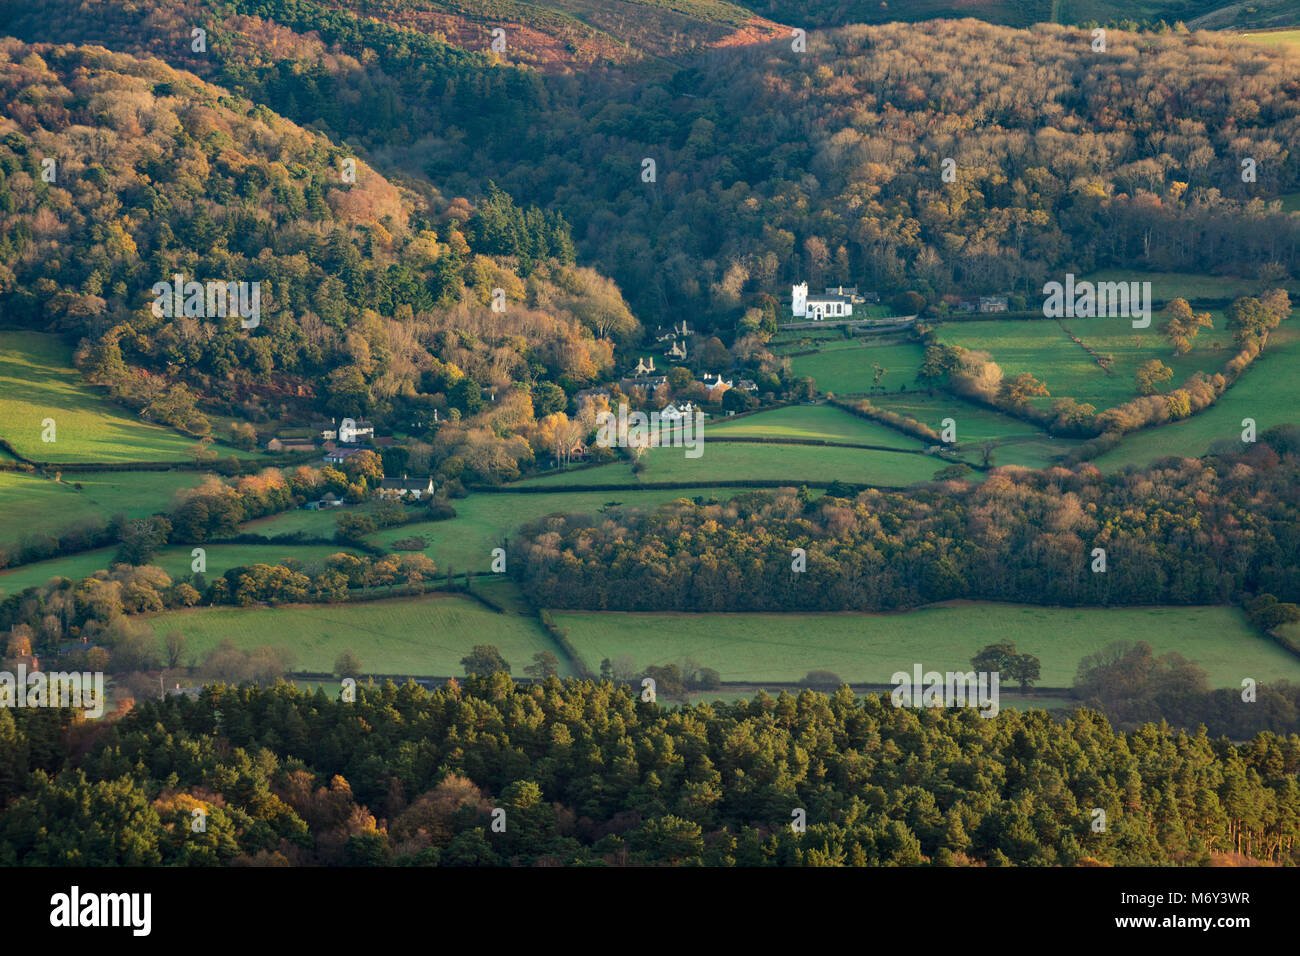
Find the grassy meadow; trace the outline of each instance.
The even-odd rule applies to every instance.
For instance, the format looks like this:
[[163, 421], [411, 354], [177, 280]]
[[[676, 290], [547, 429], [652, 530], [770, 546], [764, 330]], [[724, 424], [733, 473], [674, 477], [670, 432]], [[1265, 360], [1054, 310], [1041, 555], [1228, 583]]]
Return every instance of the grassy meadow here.
[[739, 479], [780, 481], [795, 485], [836, 480], [872, 486], [901, 487], [928, 480], [946, 463], [936, 458], [921, 454], [808, 445], [708, 443], [708, 422], [701, 457], [686, 459], [683, 448], [663, 447], [651, 449], [647, 455], [648, 467], [639, 476], [632, 472], [630, 462], [625, 460], [602, 466], [526, 479], [520, 486], [563, 487], [570, 484], [606, 483], [633, 486], [649, 482], [674, 482], [733, 481]]
[[219, 607], [165, 612], [144, 617], [159, 638], [176, 629], [186, 636], [188, 655], [197, 659], [226, 639], [244, 651], [261, 646], [285, 647], [293, 653], [295, 670], [329, 673], [342, 650], [351, 649], [358, 655], [364, 673], [452, 676], [464, 674], [459, 661], [478, 643], [495, 644], [515, 672], [521, 675], [536, 651], [551, 650], [568, 666], [558, 649], [536, 620], [516, 614], [498, 614], [469, 597], [436, 593], [419, 597], [334, 605], [293, 605], [249, 608]]
[[1186, 419], [1129, 435], [1118, 447], [1094, 459], [1094, 464], [1106, 471], [1129, 465], [1143, 466], [1169, 455], [1195, 457], [1206, 454], [1212, 442], [1221, 439], [1240, 438], [1243, 418], [1254, 418], [1258, 431], [1287, 422], [1300, 423], [1300, 328], [1285, 324], [1271, 334], [1268, 346], [1238, 381], [1211, 407]]
[[[289, 558], [308, 564], [322, 562], [331, 555], [348, 549], [344, 546], [322, 545], [292, 545], [204, 544], [206, 567], [205, 575], [209, 580], [221, 576], [229, 568], [257, 563], [276, 564]], [[0, 597], [20, 592], [27, 587], [41, 585], [55, 577], [65, 577], [76, 581], [110, 567], [116, 552], [116, 548], [106, 548], [39, 562], [0, 572]], [[162, 548], [150, 563], [163, 568], [174, 580], [190, 575], [193, 561], [192, 548], [188, 546]]]
[[0, 545], [14, 542], [31, 533], [55, 533], [80, 521], [89, 520], [106, 521], [118, 512], [130, 517], [141, 517], [167, 508], [176, 491], [202, 484], [207, 474], [191, 471], [139, 472], [90, 472], [65, 475], [61, 483], [34, 473], [0, 471]]
[[823, 393], [845, 394], [869, 392], [873, 385], [874, 373], [873, 365], [879, 365], [885, 370], [880, 383], [888, 390], [896, 390], [900, 383], [912, 388], [924, 357], [922, 348], [917, 343], [885, 344], [857, 341], [825, 346], [817, 354], [791, 357], [791, 369], [796, 376], [809, 376], [815, 379], [818, 390]]
[[1226, 318], [1222, 312], [1211, 312], [1216, 328], [1201, 330], [1188, 354], [1177, 357], [1157, 328], [1160, 320], [1154, 314], [1149, 329], [1134, 329], [1129, 318], [1080, 318], [1063, 320], [1066, 328], [1097, 352], [1114, 358], [1109, 370], [1103, 369], [1084, 348], [1070, 339], [1061, 325], [1052, 320], [1032, 321], [1000, 320], [953, 323], [941, 326], [938, 333], [945, 343], [988, 352], [1007, 378], [1028, 372], [1045, 384], [1051, 395], [1032, 399], [1035, 405], [1047, 408], [1058, 398], [1067, 397], [1093, 405], [1100, 411], [1125, 403], [1138, 396], [1135, 377], [1139, 364], [1156, 358], [1174, 370], [1174, 376], [1162, 389], [1175, 387], [1196, 372], [1216, 373], [1237, 352], [1226, 329]]
[[742, 417], [717, 419], [704, 424], [705, 448], [709, 449], [708, 438], [756, 437], [775, 440], [796, 439], [872, 445], [907, 450], [923, 448], [923, 443], [887, 426], [856, 416], [830, 405], [794, 405]]
[[1158, 653], [1177, 651], [1206, 670], [1214, 687], [1238, 686], [1241, 678], [1300, 680], [1300, 661], [1253, 631], [1240, 610], [1228, 607], [1050, 608], [1008, 604], [956, 603], [895, 614], [700, 614], [555, 611], [556, 625], [569, 629], [569, 639], [590, 665], [627, 654], [637, 668], [689, 659], [717, 670], [725, 681], [800, 681], [810, 670], [828, 670], [850, 682], [889, 683], [892, 674], [920, 662], [926, 670], [969, 670], [970, 658], [982, 647], [1011, 637], [1020, 651], [1035, 654], [1042, 662], [1042, 687], [1071, 686], [1080, 659], [1120, 639], [1147, 641]]
[[[40, 462], [100, 462], [107, 463], [177, 461], [188, 460], [196, 440], [166, 427], [145, 422], [127, 410], [105, 400], [84, 383], [72, 364], [72, 349], [56, 335], [24, 331], [4, 331], [0, 333], [0, 435], [21, 455]], [[44, 420], [55, 421], [54, 442], [43, 442]], [[246, 458], [250, 453], [214, 445], [223, 457], [233, 454]]]

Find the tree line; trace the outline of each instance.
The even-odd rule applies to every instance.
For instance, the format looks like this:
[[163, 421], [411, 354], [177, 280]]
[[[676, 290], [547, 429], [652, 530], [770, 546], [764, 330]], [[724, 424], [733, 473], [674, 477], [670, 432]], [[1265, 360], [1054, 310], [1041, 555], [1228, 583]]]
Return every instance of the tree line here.
[[[1056, 605], [1222, 604], [1266, 594], [1285, 604], [1300, 602], [1300, 547], [1291, 531], [1300, 515], [1293, 491], [1300, 474], [1300, 429], [1288, 425], [1269, 429], [1242, 451], [1197, 460], [1171, 459], [1144, 470], [1105, 475], [1090, 465], [1034, 471], [995, 468], [979, 485], [957, 481], [922, 484], [908, 490], [814, 495], [805, 488], [747, 492], [721, 504], [681, 500], [652, 511], [610, 510], [599, 516], [551, 515], [525, 523], [511, 545], [509, 566], [531, 600], [540, 607], [640, 611], [883, 611], [960, 598]], [[799, 547], [806, 551], [806, 572], [792, 571], [792, 553]]]
[[[895, 708], [885, 695], [803, 693], [666, 710], [608, 682], [547, 680], [524, 687], [499, 673], [429, 691], [414, 685], [360, 686], [352, 704], [279, 684], [270, 688], [209, 686], [198, 695], [141, 703], [125, 715], [95, 723], [49, 709], [0, 710], [0, 858], [5, 865], [702, 865], [716, 866], [1197, 864], [1249, 859], [1294, 863], [1300, 815], [1300, 738], [1261, 734], [1242, 745], [1149, 723], [1122, 733], [1088, 710], [1057, 723], [1043, 712], [1005, 711], [986, 721], [968, 709]], [[206, 830], [192, 832], [194, 809], [206, 811]]]

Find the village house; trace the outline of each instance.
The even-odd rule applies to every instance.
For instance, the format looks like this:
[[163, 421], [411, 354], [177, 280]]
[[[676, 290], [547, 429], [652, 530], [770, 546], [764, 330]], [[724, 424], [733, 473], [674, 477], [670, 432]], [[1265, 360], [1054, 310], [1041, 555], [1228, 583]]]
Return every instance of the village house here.
[[629, 376], [620, 380], [620, 387], [626, 392], [635, 387], [641, 387], [650, 391], [667, 383], [667, 376], [656, 374], [654, 360], [651, 356], [648, 361], [643, 358], [638, 359], [637, 366]]
[[332, 419], [328, 422], [322, 420], [312, 423], [312, 432], [320, 436], [320, 440], [325, 442], [340, 441], [346, 444], [359, 444], [374, 436], [374, 425], [365, 419], [353, 421], [352, 426], [345, 434], [340, 434], [338, 419]]
[[665, 421], [676, 421], [692, 416], [696, 410], [694, 404], [688, 401], [678, 406], [671, 403], [667, 404], [664, 408], [659, 411], [660, 420]]
[[719, 401], [724, 393], [734, 385], [731, 381], [724, 380], [721, 374], [713, 375], [709, 373], [705, 373], [703, 377], [702, 383], [708, 392], [710, 402], [715, 402]]
[[1008, 296], [981, 296], [980, 297], [963, 299], [957, 305], [955, 310], [968, 313], [981, 313], [1004, 312], [1008, 310]]
[[661, 328], [656, 331], [656, 336], [655, 340], [660, 343], [675, 339], [679, 337], [685, 338], [689, 337], [692, 333], [688, 326], [687, 322], [683, 320], [680, 325], [674, 324], [666, 331]]
[[329, 421], [320, 420], [312, 423], [311, 428], [313, 432], [319, 436], [319, 440], [329, 442], [336, 441], [338, 437], [337, 422], [333, 420]]
[[420, 500], [434, 495], [434, 486], [431, 476], [423, 479], [412, 479], [404, 475], [401, 479], [384, 477], [381, 481], [377, 494], [382, 498], [400, 498], [409, 497], [413, 500]]

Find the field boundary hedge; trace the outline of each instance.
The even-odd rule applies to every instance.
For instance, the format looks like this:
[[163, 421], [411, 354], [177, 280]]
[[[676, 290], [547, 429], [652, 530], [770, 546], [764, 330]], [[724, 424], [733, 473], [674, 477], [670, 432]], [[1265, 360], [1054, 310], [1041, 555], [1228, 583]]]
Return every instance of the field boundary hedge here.
[[678, 482], [652, 482], [629, 484], [577, 484], [557, 486], [471, 486], [470, 491], [492, 494], [556, 494], [576, 492], [624, 492], [640, 490], [685, 490], [699, 488], [747, 488], [762, 489], [811, 487], [825, 488], [835, 483], [860, 489], [878, 488], [900, 490], [922, 482], [914, 482], [910, 484], [867, 484], [812, 478], [802, 478], [791, 480], [755, 479], [718, 480]]
[[928, 454], [924, 449], [911, 449], [877, 445], [836, 441], [825, 439], [803, 438], [784, 438], [760, 436], [724, 436], [708, 439], [709, 443], [749, 443], [779, 445], [796, 445], [837, 447], [908, 454]]

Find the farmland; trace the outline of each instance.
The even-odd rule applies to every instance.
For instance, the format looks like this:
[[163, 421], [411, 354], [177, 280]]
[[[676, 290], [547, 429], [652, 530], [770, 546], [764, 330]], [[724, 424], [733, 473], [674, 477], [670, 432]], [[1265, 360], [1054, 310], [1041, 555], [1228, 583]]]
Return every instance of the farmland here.
[[1145, 465], [1167, 455], [1194, 457], [1205, 454], [1215, 440], [1240, 438], [1243, 418], [1254, 418], [1258, 431], [1280, 424], [1300, 420], [1300, 378], [1295, 373], [1300, 366], [1300, 329], [1284, 325], [1273, 333], [1263, 353], [1215, 405], [1185, 420], [1146, 430], [1128, 437], [1116, 448], [1098, 457], [1093, 463], [1104, 470], [1113, 470], [1126, 465]]
[[1239, 609], [1219, 607], [1141, 608], [1053, 608], [998, 604], [959, 603], [894, 614], [670, 614], [598, 612], [553, 612], [557, 626], [569, 629], [569, 639], [588, 663], [627, 655], [638, 668], [690, 659], [718, 671], [723, 681], [799, 681], [811, 670], [829, 670], [845, 681], [885, 684], [893, 673], [920, 663], [927, 670], [969, 670], [971, 657], [983, 647], [1010, 637], [1020, 651], [1035, 654], [1042, 662], [1041, 686], [1071, 686], [1080, 659], [1117, 640], [1145, 640], [1159, 653], [1176, 651], [1206, 669], [1212, 687], [1239, 686], [1241, 678], [1300, 680], [1300, 660], [1253, 632]]
[[534, 619], [514, 614], [499, 614], [471, 598], [458, 595], [432, 594], [415, 598], [399, 598], [355, 604], [239, 608], [221, 607], [165, 612], [144, 617], [159, 637], [173, 629], [185, 635], [189, 654], [199, 658], [226, 638], [243, 651], [266, 645], [291, 651], [298, 671], [330, 674], [338, 655], [347, 648], [355, 651], [366, 673], [456, 676], [465, 672], [459, 662], [476, 643], [495, 644], [514, 670], [521, 674], [535, 652], [558, 649]]
[[[206, 477], [203, 473], [188, 471], [137, 471], [93, 472], [69, 474], [60, 482], [32, 473], [0, 471], [0, 543], [12, 542], [29, 533], [53, 533], [79, 521], [97, 519], [105, 521], [115, 514], [138, 517], [166, 509], [175, 491], [200, 484]], [[33, 516], [41, 516], [41, 521], [33, 521]]]
[[874, 377], [873, 364], [884, 369], [879, 384], [891, 391], [897, 390], [900, 385], [912, 388], [923, 359], [923, 350], [915, 343], [893, 344], [875, 344], [869, 340], [859, 341], [826, 344], [817, 354], [796, 356], [791, 359], [792, 371], [796, 376], [810, 376], [816, 380], [818, 390], [825, 393], [843, 394], [866, 393], [872, 389]]
[[715, 438], [762, 438], [778, 441], [784, 439], [814, 440], [848, 444], [875, 445], [902, 450], [922, 449], [922, 443], [886, 426], [861, 418], [829, 405], [795, 405], [743, 417], [719, 419], [715, 422], [706, 422], [704, 428], [706, 440]]
[[[218, 577], [231, 567], [257, 563], [274, 564], [290, 558], [304, 563], [319, 562], [340, 551], [348, 550], [345, 546], [327, 545], [292, 545], [208, 544], [204, 546], [207, 578]], [[75, 581], [111, 567], [116, 549], [107, 548], [31, 564], [0, 573], [0, 597], [20, 592], [25, 588], [44, 584], [53, 577], [65, 577]], [[163, 568], [174, 580], [190, 575], [192, 567], [192, 549], [186, 546], [167, 547], [156, 554], [150, 563]]]
[[[82, 381], [80, 374], [72, 367], [71, 350], [58, 336], [43, 333], [0, 331], [0, 424], [0, 434], [18, 453], [33, 460], [53, 463], [88, 462], [104, 463], [180, 461], [188, 459], [197, 441], [174, 430], [139, 420], [129, 412], [102, 399]], [[47, 419], [54, 422], [53, 442], [42, 440]], [[245, 458], [248, 453], [217, 447], [223, 457], [232, 454]]]
[[1189, 353], [1178, 357], [1157, 330], [1159, 319], [1153, 315], [1151, 328], [1135, 330], [1127, 317], [1064, 319], [1065, 327], [1098, 353], [1111, 355], [1114, 361], [1109, 371], [1103, 369], [1085, 349], [1070, 339], [1061, 325], [1052, 320], [1030, 321], [1000, 320], [952, 323], [940, 327], [939, 336], [946, 343], [988, 352], [1007, 378], [1029, 372], [1046, 385], [1051, 395], [1031, 400], [1037, 405], [1047, 407], [1057, 398], [1068, 397], [1092, 405], [1099, 411], [1125, 403], [1136, 396], [1135, 374], [1140, 363], [1156, 358], [1174, 370], [1173, 384], [1181, 383], [1197, 371], [1216, 373], [1235, 353], [1223, 313], [1211, 312], [1215, 328], [1202, 330]]
[[931, 479], [935, 471], [945, 465], [942, 460], [922, 454], [807, 445], [709, 443], [706, 436], [701, 457], [693, 459], [686, 458], [681, 447], [659, 447], [647, 453], [648, 468], [637, 476], [626, 461], [591, 468], [549, 475], [520, 482], [521, 486], [562, 487], [568, 484], [614, 484], [632, 487], [645, 482], [726, 482], [738, 479], [787, 482], [792, 485], [807, 483], [824, 484], [833, 480], [886, 487], [900, 487]]

